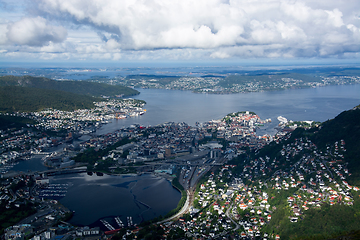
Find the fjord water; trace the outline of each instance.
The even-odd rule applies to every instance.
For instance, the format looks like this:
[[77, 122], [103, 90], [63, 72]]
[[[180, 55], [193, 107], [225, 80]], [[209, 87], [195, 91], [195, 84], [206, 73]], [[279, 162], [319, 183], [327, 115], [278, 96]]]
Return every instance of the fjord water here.
[[145, 100], [147, 104], [143, 107], [148, 111], [143, 115], [138, 117], [119, 120], [115, 120], [99, 129], [97, 134], [103, 134], [114, 131], [120, 128], [129, 126], [136, 123], [146, 126], [152, 125], [152, 126], [166, 122], [184, 122], [193, 126], [197, 122], [204, 122], [212, 120], [220, 119], [229, 113], [240, 111], [252, 111], [258, 114], [261, 119], [271, 118], [273, 120], [272, 124], [266, 126], [268, 129], [267, 133], [275, 133], [274, 127], [278, 124], [276, 117], [281, 116], [293, 121], [309, 120], [322, 122], [333, 118], [343, 111], [348, 110], [360, 104], [360, 84], [356, 85], [340, 85], [314, 88], [304, 89], [292, 89], [280, 91], [228, 94], [223, 95], [213, 94], [205, 94], [193, 93], [189, 91], [154, 89], [137, 89], [141, 93], [134, 98]]

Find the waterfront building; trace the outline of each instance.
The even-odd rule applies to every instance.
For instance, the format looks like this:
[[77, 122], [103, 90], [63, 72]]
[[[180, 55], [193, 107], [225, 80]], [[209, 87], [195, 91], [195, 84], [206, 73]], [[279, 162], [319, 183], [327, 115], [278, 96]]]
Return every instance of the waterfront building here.
[[5, 228], [5, 232], [4, 236], [5, 240], [22, 240], [26, 238], [26, 236], [28, 236], [33, 233], [33, 227], [29, 224], [22, 224], [20, 225], [16, 225], [9, 227], [6, 230]]

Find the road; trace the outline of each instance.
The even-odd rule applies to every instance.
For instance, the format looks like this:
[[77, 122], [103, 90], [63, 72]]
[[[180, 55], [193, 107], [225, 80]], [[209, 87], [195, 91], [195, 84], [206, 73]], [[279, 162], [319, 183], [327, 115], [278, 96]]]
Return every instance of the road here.
[[192, 191], [188, 190], [187, 191], [187, 198], [185, 203], [180, 211], [176, 214], [168, 218], [161, 221], [157, 222], [157, 224], [161, 224], [166, 222], [170, 222], [171, 221], [176, 220], [184, 214], [188, 212], [192, 204], [194, 197], [194, 193]]
[[[189, 172], [190, 177], [183, 182], [183, 176], [184, 175], [180, 174], [179, 181], [183, 186], [186, 189], [187, 197], [186, 201], [184, 205], [178, 213], [168, 218], [161, 221], [157, 222], [159, 224], [176, 220], [184, 214], [187, 213], [192, 205], [194, 198], [195, 188], [199, 180], [204, 175], [213, 168], [214, 164], [213, 166], [207, 166], [203, 164], [200, 165], [206, 168], [199, 174], [195, 174], [198, 166], [194, 165], [191, 169], [190, 174]], [[222, 158], [217, 161], [216, 165], [222, 165], [226, 162], [226, 158]]]

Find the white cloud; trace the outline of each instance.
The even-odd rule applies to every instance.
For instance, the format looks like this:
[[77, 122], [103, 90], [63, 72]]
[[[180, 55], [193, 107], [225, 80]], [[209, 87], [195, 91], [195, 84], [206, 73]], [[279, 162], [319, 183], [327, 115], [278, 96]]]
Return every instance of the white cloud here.
[[64, 41], [67, 35], [67, 31], [64, 27], [58, 26], [49, 25], [46, 19], [38, 16], [34, 18], [24, 18], [16, 22], [12, 22], [1, 24], [0, 28], [1, 44], [13, 44], [35, 46], [42, 46], [47, 44], [50, 42], [60, 42]]
[[0, 24], [0, 45], [6, 44], [7, 42], [7, 35], [6, 37], [7, 31], [7, 24]]
[[223, 51], [217, 51], [213, 53], [209, 56], [212, 58], [216, 58], [223, 59], [229, 58], [230, 56], [229, 54]]
[[[172, 1], [160, 0], [37, 0], [32, 7], [32, 17], [25, 17], [17, 22], [0, 24], [0, 44], [10, 43], [35, 47], [49, 45], [44, 51], [48, 51], [51, 48], [68, 52], [67, 57], [78, 54], [81, 58], [90, 57], [99, 57], [103, 54], [105, 59], [120, 59], [136, 57], [143, 59], [169, 58], [176, 59], [203, 58], [260, 57], [315, 57], [344, 56], [352, 53], [357, 54], [360, 44], [360, 24], [359, 17], [360, 1], [348, 0], [346, 4], [336, 0], [299, 0], [295, 1], [283, 0], [176, 0]], [[25, 47], [17, 50], [34, 51], [34, 49]], [[50, 21], [56, 21], [56, 25], [62, 24], [62, 27], [49, 24]]]

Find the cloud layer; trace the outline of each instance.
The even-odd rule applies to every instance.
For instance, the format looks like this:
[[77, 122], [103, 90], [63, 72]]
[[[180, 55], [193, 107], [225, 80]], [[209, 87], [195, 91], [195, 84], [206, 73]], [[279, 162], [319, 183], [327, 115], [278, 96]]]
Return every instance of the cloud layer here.
[[[348, 0], [346, 4], [336, 0], [319, 1], [259, 0], [183, 0], [179, 1], [153, 0], [37, 0], [30, 9], [33, 16], [27, 16], [15, 22], [8, 22], [0, 25], [0, 44], [10, 46], [9, 49], [15, 45], [38, 47], [57, 45], [57, 51], [70, 54], [75, 52], [112, 58], [117, 58], [135, 52], [138, 57], [143, 56], [154, 59], [154, 54], [165, 58], [172, 54], [174, 58], [194, 57], [207, 58], [228, 58], [235, 57], [246, 58], [261, 57], [280, 58], [309, 57], [335, 57], [358, 56], [360, 49], [360, 1]], [[97, 34], [97, 42], [87, 42], [86, 37], [75, 37], [70, 33], [76, 29]]]

